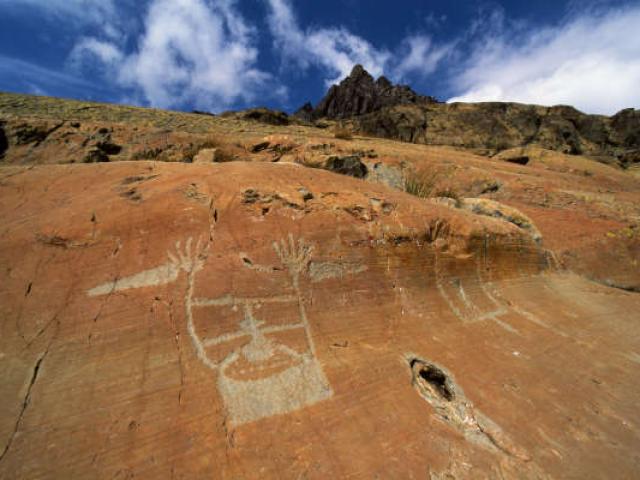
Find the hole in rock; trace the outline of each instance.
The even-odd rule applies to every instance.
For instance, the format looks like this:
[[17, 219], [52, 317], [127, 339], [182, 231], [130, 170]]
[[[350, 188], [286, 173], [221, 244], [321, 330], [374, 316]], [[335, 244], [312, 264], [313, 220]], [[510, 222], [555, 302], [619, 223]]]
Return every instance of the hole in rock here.
[[507, 162], [514, 163], [520, 165], [526, 165], [529, 163], [529, 159], [530, 160], [528, 156], [519, 156], [521, 157], [517, 157], [507, 158], [506, 160]]
[[414, 375], [414, 379], [448, 402], [454, 400], [455, 395], [450, 385], [449, 379], [445, 372], [436, 366], [422, 361], [418, 359], [411, 359], [410, 365]]

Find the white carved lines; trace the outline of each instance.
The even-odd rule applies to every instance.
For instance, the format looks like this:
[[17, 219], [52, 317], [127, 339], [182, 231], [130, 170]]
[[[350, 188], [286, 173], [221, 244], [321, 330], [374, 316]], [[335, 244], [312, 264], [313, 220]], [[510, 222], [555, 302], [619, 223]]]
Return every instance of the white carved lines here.
[[189, 238], [186, 243], [183, 252], [181, 248], [181, 242], [177, 241], [175, 245], [176, 251], [175, 255], [171, 252], [167, 252], [168, 258], [167, 263], [151, 269], [140, 272], [131, 276], [102, 284], [94, 288], [90, 289], [87, 293], [90, 297], [106, 295], [114, 292], [151, 286], [165, 285], [176, 281], [180, 272], [183, 271], [188, 273], [193, 270], [202, 268], [204, 260], [204, 249], [200, 239], [198, 239], [194, 252], [192, 252], [192, 238]]
[[[194, 249], [192, 238], [188, 239], [183, 247], [178, 241], [174, 252], [168, 252], [168, 261], [160, 266], [90, 289], [87, 293], [89, 297], [105, 295], [116, 291], [169, 284], [175, 281], [183, 271], [187, 276], [187, 289], [185, 295], [185, 312], [188, 332], [199, 360], [217, 374], [217, 385], [232, 424], [239, 425], [274, 415], [293, 411], [331, 397], [333, 392], [317, 359], [300, 285], [300, 276], [308, 274], [313, 249], [301, 239], [296, 240], [290, 234], [287, 239], [273, 243], [273, 249], [288, 275], [282, 292], [293, 292], [260, 297], [242, 297], [231, 294], [216, 298], [193, 298], [198, 274], [204, 268], [210, 245], [203, 246], [199, 240]], [[249, 263], [243, 264], [260, 275], [275, 274], [277, 269]]]
[[[454, 314], [464, 323], [471, 323], [489, 320], [495, 321], [507, 330], [514, 331], [512, 327], [500, 321], [499, 317], [509, 312], [504, 305], [497, 301], [482, 288], [482, 281], [478, 271], [476, 277], [469, 281], [450, 275], [449, 271], [445, 273], [440, 260], [436, 255], [435, 266], [436, 283], [440, 294]], [[470, 284], [477, 288], [472, 291], [467, 291], [464, 284]]]
[[519, 334], [518, 330], [506, 321], [505, 316], [514, 315], [529, 321], [543, 328], [549, 329], [562, 336], [567, 336], [563, 332], [553, 327], [533, 314], [505, 299], [493, 283], [484, 279], [481, 270], [480, 262], [477, 262], [471, 277], [462, 278], [456, 277], [449, 272], [445, 272], [440, 259], [436, 255], [435, 264], [436, 284], [440, 294], [456, 317], [466, 324], [487, 321], [492, 321], [511, 333]]
[[[307, 272], [313, 249], [300, 238], [297, 242], [290, 234], [288, 238], [272, 245], [283, 266], [288, 272], [294, 294], [283, 294], [261, 297], [239, 297], [231, 294], [216, 298], [193, 298], [194, 284], [190, 285], [186, 299], [188, 329], [199, 357], [210, 369], [218, 370], [218, 386], [232, 423], [238, 425], [278, 414], [287, 413], [329, 398], [333, 393], [317, 359], [300, 287], [299, 276]], [[222, 309], [226, 309], [226, 315], [235, 318], [233, 330], [211, 335], [206, 327], [217, 318], [222, 318]], [[273, 273], [274, 269], [244, 261], [244, 266], [261, 274]], [[278, 312], [286, 317], [274, 319]]]
[[287, 241], [283, 240], [273, 243], [273, 247], [282, 263], [290, 273], [293, 283], [293, 285], [296, 290], [299, 288], [298, 283], [299, 275], [308, 269], [312, 251], [312, 247], [304, 245], [304, 239], [299, 239], [297, 244], [290, 233]]

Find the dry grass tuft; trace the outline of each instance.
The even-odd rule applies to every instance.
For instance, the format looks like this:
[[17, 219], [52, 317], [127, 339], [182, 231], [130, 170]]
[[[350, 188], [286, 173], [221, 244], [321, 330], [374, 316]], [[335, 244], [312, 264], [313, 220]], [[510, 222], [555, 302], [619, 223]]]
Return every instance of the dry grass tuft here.
[[424, 198], [432, 198], [445, 197], [455, 200], [457, 206], [460, 204], [460, 196], [457, 191], [450, 187], [440, 188], [436, 190], [436, 186], [440, 177], [440, 173], [426, 172], [417, 172], [413, 171], [406, 177], [404, 191], [417, 197]]
[[334, 130], [334, 137], [338, 139], [347, 140], [352, 140], [353, 138], [353, 134], [348, 128], [340, 126], [336, 126]]
[[405, 181], [405, 192], [420, 198], [426, 198], [431, 197], [437, 181], [437, 175], [424, 172], [417, 172], [413, 171], [408, 175]]

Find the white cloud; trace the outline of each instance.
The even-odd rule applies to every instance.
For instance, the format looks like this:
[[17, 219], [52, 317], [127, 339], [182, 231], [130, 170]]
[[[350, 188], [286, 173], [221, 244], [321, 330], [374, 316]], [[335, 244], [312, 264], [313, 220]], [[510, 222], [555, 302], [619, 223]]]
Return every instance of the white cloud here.
[[350, 73], [355, 64], [360, 64], [375, 77], [385, 74], [389, 75], [396, 81], [405, 79], [409, 75], [425, 76], [432, 73], [451, 50], [451, 45], [434, 46], [429, 36], [424, 34], [408, 36], [395, 50], [395, 54], [386, 48], [378, 48], [366, 39], [352, 33], [343, 26], [301, 28], [289, 0], [266, 0], [269, 11], [268, 20], [269, 28], [274, 40], [275, 50], [287, 61], [305, 69], [311, 65], [322, 68], [328, 73], [325, 82], [327, 86], [337, 83]]
[[104, 98], [104, 89], [99, 85], [82, 79], [77, 76], [53, 69], [40, 66], [30, 62], [6, 56], [0, 54], [0, 91], [12, 91], [42, 95], [71, 96], [81, 91], [88, 98], [99, 97]]
[[351, 33], [343, 27], [319, 28], [311, 28], [305, 31], [300, 28], [288, 0], [267, 0], [269, 9], [268, 21], [277, 51], [282, 55], [285, 60], [293, 61], [303, 68], [313, 65], [319, 66], [327, 70], [329, 76], [326, 80], [327, 86], [336, 83], [349, 74], [355, 64], [362, 64], [373, 76], [382, 75], [391, 56], [389, 52], [383, 49], [378, 49], [366, 40]]
[[0, 0], [0, 7], [15, 9], [20, 8], [26, 8], [37, 11], [44, 16], [59, 21], [64, 20], [65, 22], [72, 23], [77, 26], [90, 24], [99, 26], [103, 24], [112, 22], [116, 16], [116, 10], [114, 0]]
[[397, 57], [401, 60], [394, 68], [394, 72], [397, 77], [401, 79], [412, 73], [417, 74], [424, 77], [434, 73], [442, 62], [453, 50], [453, 44], [447, 44], [438, 46], [434, 46], [430, 37], [423, 35], [415, 35], [405, 39], [402, 49], [402, 54]]
[[0, 86], [3, 80], [13, 79], [28, 82], [31, 86], [41, 82], [54, 87], [66, 86], [83, 88], [92, 87], [91, 83], [73, 75], [43, 67], [37, 65], [23, 60], [10, 57], [0, 54]]
[[124, 56], [123, 52], [113, 43], [109, 41], [104, 41], [94, 38], [81, 38], [75, 45], [69, 57], [70, 62], [77, 67], [81, 67], [82, 62], [87, 60], [92, 57], [107, 67], [113, 67], [123, 60]]
[[[146, 103], [157, 107], [168, 108], [189, 104], [202, 109], [218, 110], [229, 106], [239, 100], [251, 103], [272, 81], [271, 77], [256, 67], [258, 51], [255, 46], [255, 32], [246, 23], [232, 0], [220, 0], [214, 3], [206, 0], [152, 0], [144, 21], [144, 30], [133, 53], [125, 54], [115, 41], [106, 41], [95, 38], [84, 38], [78, 42], [70, 56], [72, 64], [81, 64], [89, 59], [97, 60], [110, 71], [120, 85], [137, 91]], [[282, 89], [272, 89], [271, 95], [283, 95]]]
[[512, 29], [499, 25], [491, 33], [475, 39], [476, 45], [469, 60], [452, 77], [452, 83], [460, 94], [449, 100], [466, 102], [487, 101], [511, 101], [549, 105], [569, 104], [589, 113], [612, 114], [623, 108], [640, 106], [640, 38], [637, 31], [640, 26], [640, 6], [626, 9], [584, 13], [555, 28], [547, 28], [538, 30], [518, 28]]

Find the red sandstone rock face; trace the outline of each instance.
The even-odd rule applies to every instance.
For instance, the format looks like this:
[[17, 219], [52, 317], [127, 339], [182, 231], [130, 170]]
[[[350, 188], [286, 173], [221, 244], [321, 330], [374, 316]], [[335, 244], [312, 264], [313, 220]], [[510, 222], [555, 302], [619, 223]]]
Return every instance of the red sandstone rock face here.
[[637, 384], [640, 297], [556, 271], [550, 257], [526, 230], [506, 221], [432, 203], [364, 181], [294, 165], [238, 163], [199, 165], [126, 162], [111, 164], [4, 168], [0, 179], [2, 231], [0, 254], [0, 361], [4, 381], [0, 391], [0, 478], [632, 478], [640, 464], [639, 390]]

